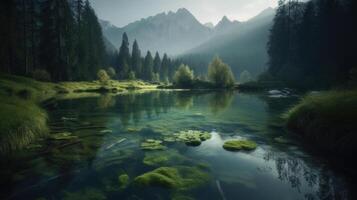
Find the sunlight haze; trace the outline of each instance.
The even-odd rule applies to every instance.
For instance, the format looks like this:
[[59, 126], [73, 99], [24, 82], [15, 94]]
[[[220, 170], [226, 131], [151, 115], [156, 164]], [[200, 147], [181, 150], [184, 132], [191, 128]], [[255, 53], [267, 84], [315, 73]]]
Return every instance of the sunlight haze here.
[[138, 20], [164, 12], [172, 11], [176, 12], [180, 8], [186, 8], [202, 23], [212, 22], [213, 24], [217, 24], [220, 19], [224, 16], [226, 16], [231, 20], [245, 21], [254, 16], [268, 7], [276, 7], [278, 0], [202, 0], [126, 0], [90, 0], [91, 3], [99, 18], [110, 21], [114, 25], [121, 27]]

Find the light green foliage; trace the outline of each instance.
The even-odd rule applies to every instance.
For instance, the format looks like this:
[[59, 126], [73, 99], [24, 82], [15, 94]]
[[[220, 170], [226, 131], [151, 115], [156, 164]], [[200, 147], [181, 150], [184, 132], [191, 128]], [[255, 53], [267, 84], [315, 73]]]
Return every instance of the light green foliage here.
[[130, 178], [128, 174], [122, 174], [118, 176], [118, 178], [120, 189], [124, 189], [128, 186], [130, 179]]
[[98, 79], [100, 83], [104, 85], [108, 84], [108, 83], [110, 79], [110, 78], [106, 71], [102, 69], [98, 71], [97, 76]]
[[192, 83], [194, 76], [193, 70], [190, 69], [189, 66], [183, 64], [182, 63], [176, 72], [175, 72], [173, 80], [174, 80], [174, 84], [180, 87], [189, 87], [193, 84]]
[[177, 190], [190, 190], [198, 187], [203, 185], [208, 182], [210, 178], [208, 174], [200, 170], [195, 167], [190, 167], [181, 166], [177, 167], [161, 167], [154, 170], [141, 175], [135, 178], [134, 182], [141, 186], [155, 186]]
[[216, 87], [221, 88], [226, 88], [234, 86], [235, 80], [234, 76], [230, 68], [227, 64], [223, 63], [223, 62], [217, 55], [210, 64], [208, 68], [208, 78]]
[[246, 70], [244, 70], [240, 75], [240, 83], [244, 83], [252, 81], [253, 79], [250, 73]]
[[111, 77], [109, 78], [114, 79], [116, 76], [116, 72], [114, 68], [113, 67], [109, 67], [106, 71], [107, 71], [107, 74]]
[[136, 79], [136, 75], [134, 71], [130, 71], [129, 74], [128, 79], [131, 80], [135, 80]]
[[202, 142], [207, 140], [211, 138], [211, 134], [207, 132], [197, 131], [191, 130], [187, 130], [189, 131], [182, 131], [178, 133], [174, 134], [174, 136], [178, 139], [176, 140], [184, 142], [188, 145], [193, 146], [197, 146], [201, 144]]
[[257, 144], [253, 141], [247, 140], [229, 140], [231, 141], [226, 141], [223, 146], [224, 149], [231, 151], [248, 150], [253, 150], [257, 148]]
[[145, 142], [141, 143], [141, 149], [146, 150], [164, 150], [166, 148], [163, 144], [162, 146], [162, 141], [159, 140], [147, 139]]

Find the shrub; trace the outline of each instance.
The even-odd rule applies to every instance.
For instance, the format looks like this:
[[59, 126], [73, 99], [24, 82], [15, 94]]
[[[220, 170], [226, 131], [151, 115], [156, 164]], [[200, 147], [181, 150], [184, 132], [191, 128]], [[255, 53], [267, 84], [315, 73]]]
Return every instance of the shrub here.
[[223, 62], [217, 55], [210, 64], [208, 68], [208, 79], [218, 88], [226, 88], [233, 87], [235, 82], [235, 79], [233, 74], [230, 68], [227, 64], [223, 63]]
[[194, 77], [194, 74], [192, 70], [187, 65], [181, 64], [177, 71], [175, 72], [173, 80], [175, 85], [181, 87], [190, 87], [192, 86], [192, 82]]
[[102, 69], [98, 71], [97, 75], [99, 82], [103, 84], [107, 84], [110, 79], [110, 78], [106, 71]]
[[37, 70], [32, 71], [31, 75], [33, 79], [34, 78], [36, 80], [40, 81], [44, 81], [48, 82], [51, 81], [51, 77], [49, 73], [45, 70], [39, 69], [35, 69]]
[[113, 67], [109, 67], [107, 70], [107, 74], [111, 77], [110, 78], [114, 79], [116, 76], [116, 72], [114, 68]]
[[250, 73], [246, 70], [244, 70], [240, 75], [240, 83], [242, 83], [251, 82], [253, 79]]
[[134, 71], [130, 71], [128, 77], [129, 80], [135, 80], [136, 78], [136, 76]]

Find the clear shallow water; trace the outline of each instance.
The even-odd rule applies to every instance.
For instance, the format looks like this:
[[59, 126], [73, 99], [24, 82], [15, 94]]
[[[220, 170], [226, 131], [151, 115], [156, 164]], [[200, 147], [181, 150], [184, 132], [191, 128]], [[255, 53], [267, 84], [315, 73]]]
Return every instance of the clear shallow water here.
[[[324, 162], [305, 151], [299, 140], [285, 131], [281, 126], [281, 114], [291, 105], [297, 101], [299, 97], [273, 98], [266, 94], [242, 94], [235, 92], [172, 92], [157, 91], [145, 93], [137, 93], [115, 96], [107, 95], [75, 99], [61, 98], [46, 105], [50, 116], [51, 133], [71, 132], [76, 139], [55, 141], [40, 138], [28, 149], [2, 158], [0, 168], [2, 197], [13, 199], [170, 199], [180, 194], [197, 199], [228, 199], [270, 199], [274, 200], [305, 199], [352, 199], [351, 188], [344, 178], [329, 168]], [[183, 166], [194, 167], [210, 175], [210, 179], [207, 183], [192, 189], [178, 190], [159, 187], [140, 187], [132, 183], [125, 189], [120, 189], [118, 175], [129, 174], [131, 182], [137, 176], [163, 166]], [[167, 150], [150, 152], [139, 149], [141, 142], [147, 139], [163, 139], [183, 130], [209, 131], [213, 137], [197, 147], [192, 147], [179, 142], [164, 142]], [[221, 148], [225, 140], [240, 138], [253, 140], [258, 143], [258, 148], [250, 152], [230, 152]], [[142, 163], [145, 156], [158, 157], [162, 155], [173, 155], [173, 159], [163, 164], [149, 166]]]

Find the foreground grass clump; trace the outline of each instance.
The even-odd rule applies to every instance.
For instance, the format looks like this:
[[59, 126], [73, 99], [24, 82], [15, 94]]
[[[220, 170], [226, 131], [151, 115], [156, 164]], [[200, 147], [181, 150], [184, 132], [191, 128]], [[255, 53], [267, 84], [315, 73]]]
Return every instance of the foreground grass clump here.
[[134, 183], [135, 183], [141, 186], [155, 186], [172, 189], [179, 190], [189, 190], [203, 185], [209, 181], [209, 175], [195, 167], [190, 167], [180, 166], [178, 167], [161, 167], [154, 170], [141, 175], [135, 178]]
[[47, 113], [32, 101], [27, 100], [23, 100], [17, 97], [8, 97], [0, 95], [0, 101], [1, 105], [0, 114], [0, 152], [5, 153], [14, 150], [18, 150], [24, 148], [32, 142], [37, 138], [45, 135], [48, 133], [47, 120]]
[[352, 91], [335, 91], [323, 92], [316, 94], [310, 94], [303, 98], [300, 103], [288, 111], [285, 116], [287, 120], [287, 127], [297, 133], [300, 134], [309, 141], [313, 142], [315, 146], [322, 149], [328, 153], [328, 154], [346, 157], [352, 156], [357, 150], [357, 126], [356, 122], [357, 116], [357, 90]]
[[248, 150], [253, 150], [257, 148], [257, 144], [253, 141], [247, 140], [229, 140], [231, 141], [226, 141], [223, 146], [224, 149], [231, 151]]

